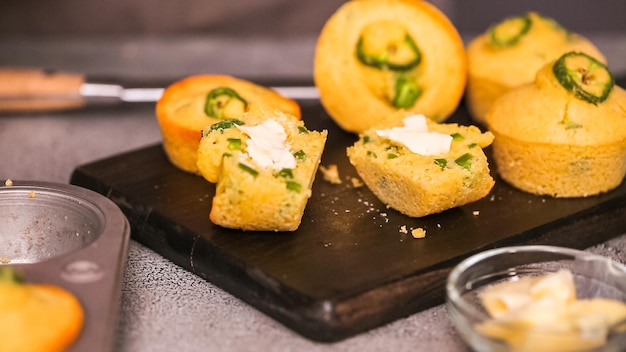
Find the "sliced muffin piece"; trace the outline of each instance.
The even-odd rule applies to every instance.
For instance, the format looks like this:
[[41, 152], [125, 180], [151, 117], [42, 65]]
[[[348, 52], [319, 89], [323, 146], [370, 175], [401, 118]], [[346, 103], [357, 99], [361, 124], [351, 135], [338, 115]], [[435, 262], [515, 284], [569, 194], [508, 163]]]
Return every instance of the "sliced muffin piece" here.
[[167, 88], [156, 106], [156, 114], [163, 137], [163, 147], [170, 161], [177, 167], [187, 172], [198, 173], [196, 165], [197, 161], [197, 150], [202, 130], [208, 126], [228, 118], [238, 118], [249, 109], [249, 104], [261, 102], [299, 118], [300, 114], [300, 108], [296, 101], [283, 96], [273, 90], [245, 80], [225, 75], [199, 75], [186, 78], [171, 85]]
[[[490, 132], [482, 133], [476, 126], [463, 126], [456, 124], [440, 124], [428, 119], [422, 115], [409, 115], [398, 123], [389, 125], [378, 129], [374, 128], [363, 133], [355, 144], [347, 149], [349, 160], [370, 190], [386, 205], [412, 217], [420, 217], [436, 213], [481, 199], [489, 193], [495, 182], [490, 174], [487, 158], [482, 149], [492, 143], [493, 136]], [[406, 116], [407, 112], [398, 112], [388, 121], [398, 121], [398, 116], [402, 114]]]
[[198, 170], [208, 181], [217, 183], [210, 216], [213, 222], [223, 227], [256, 231], [295, 231], [299, 226], [308, 200], [312, 194], [311, 190], [323, 151], [328, 131], [312, 131], [307, 129], [302, 121], [293, 116], [263, 105], [254, 106], [239, 119], [221, 121], [205, 129], [198, 150]]

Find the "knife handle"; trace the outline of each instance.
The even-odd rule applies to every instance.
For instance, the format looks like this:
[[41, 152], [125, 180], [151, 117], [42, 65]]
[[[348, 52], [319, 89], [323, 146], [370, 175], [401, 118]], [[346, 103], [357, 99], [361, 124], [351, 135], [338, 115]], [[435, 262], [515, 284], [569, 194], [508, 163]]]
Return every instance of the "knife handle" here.
[[84, 76], [80, 74], [63, 72], [52, 72], [34, 68], [0, 68], [0, 111], [32, 111], [69, 109], [80, 107], [85, 103], [80, 94], [80, 89], [85, 80]]

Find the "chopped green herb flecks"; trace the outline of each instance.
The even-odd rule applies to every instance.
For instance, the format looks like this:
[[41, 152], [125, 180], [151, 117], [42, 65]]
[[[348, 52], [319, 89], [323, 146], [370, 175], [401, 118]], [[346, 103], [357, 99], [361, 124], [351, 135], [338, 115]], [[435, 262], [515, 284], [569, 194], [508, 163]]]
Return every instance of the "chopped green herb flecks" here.
[[375, 152], [371, 151], [368, 150], [366, 154], [367, 156], [376, 158], [377, 156]]
[[240, 169], [246, 172], [255, 177], [258, 176], [259, 172], [250, 166], [243, 163], [239, 163], [238, 166]]
[[517, 43], [527, 34], [531, 27], [531, 17], [526, 13], [525, 15], [516, 16], [508, 18], [495, 25], [488, 31], [491, 45], [498, 47], [509, 47], [514, 45]]
[[233, 150], [241, 150], [242, 143], [241, 139], [237, 138], [229, 138], [227, 139], [228, 145], [228, 149]]
[[387, 159], [394, 159], [399, 157], [399, 155], [391, 153], [388, 153], [387, 155]]
[[439, 159], [434, 159], [435, 164], [436, 164], [442, 168], [440, 169], [445, 169], [447, 165], [447, 160], [442, 158], [437, 158]]
[[302, 189], [302, 185], [300, 183], [293, 181], [287, 181], [286, 185], [288, 190], [300, 193]]
[[288, 168], [285, 168], [281, 170], [275, 175], [277, 176], [288, 179], [293, 179], [293, 170]]
[[364, 144], [366, 144], [370, 142], [370, 137], [368, 135], [364, 135], [362, 139]]
[[306, 161], [307, 157], [307, 155], [303, 150], [299, 150], [293, 154], [296, 159], [296, 160], [301, 161]]
[[248, 102], [243, 98], [234, 90], [228, 87], [219, 87], [210, 91], [207, 95], [205, 102], [204, 111], [207, 116], [220, 119], [232, 117], [234, 115], [239, 116], [245, 112], [247, 108]]
[[456, 159], [455, 158], [455, 163], [465, 169], [469, 170], [471, 166], [471, 162], [472, 156], [470, 153], [466, 153]]
[[564, 117], [561, 123], [564, 124], [566, 129], [575, 129], [580, 128], [583, 126], [573, 121], [567, 117]]
[[453, 137], [453, 141], [461, 141], [465, 139], [465, 138], [462, 134], [458, 133], [454, 133], [452, 134], [451, 135], [452, 139]]
[[477, 143], [471, 143], [466, 146], [470, 149], [477, 147]]
[[227, 152], [223, 154], [223, 157], [232, 157], [232, 154]]
[[309, 130], [304, 126], [298, 126], [298, 129], [299, 133], [304, 134], [308, 134], [309, 132]]
[[242, 121], [237, 119], [226, 119], [224, 120], [213, 124], [206, 129], [202, 131], [202, 136], [205, 136], [212, 132], [217, 131], [223, 132], [225, 130], [233, 127], [237, 125], [242, 125], [246, 124]]

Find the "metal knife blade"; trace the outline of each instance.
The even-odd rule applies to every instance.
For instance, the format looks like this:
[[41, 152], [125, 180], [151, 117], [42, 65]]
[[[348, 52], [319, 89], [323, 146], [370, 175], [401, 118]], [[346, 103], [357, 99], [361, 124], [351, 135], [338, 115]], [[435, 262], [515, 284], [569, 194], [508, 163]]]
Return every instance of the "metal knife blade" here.
[[[124, 102], [134, 103], [145, 102], [154, 102], [158, 101], [164, 92], [164, 88], [125, 88], [121, 85], [111, 84], [85, 83], [81, 85], [79, 93], [83, 97], [89, 99], [118, 99]], [[315, 86], [276, 86], [270, 87], [282, 95], [293, 99], [300, 100], [319, 99], [319, 94]]]

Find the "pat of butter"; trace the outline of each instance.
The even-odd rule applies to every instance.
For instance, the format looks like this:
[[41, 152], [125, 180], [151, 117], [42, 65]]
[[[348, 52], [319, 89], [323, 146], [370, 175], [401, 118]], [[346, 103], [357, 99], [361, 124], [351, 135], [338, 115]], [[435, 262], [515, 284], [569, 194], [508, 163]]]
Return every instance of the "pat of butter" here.
[[250, 137], [246, 141], [247, 146], [246, 151], [249, 157], [258, 165], [265, 168], [270, 168], [277, 170], [288, 168], [295, 168], [296, 162], [294, 155], [291, 153], [290, 146], [287, 142], [287, 135], [283, 127], [276, 120], [268, 119], [255, 126], [248, 126], [242, 125], [236, 127]]
[[418, 154], [427, 156], [430, 155], [443, 154], [449, 152], [451, 144], [453, 139], [451, 135], [434, 132], [429, 132], [425, 115], [412, 115], [407, 117], [403, 120], [404, 126], [375, 131], [380, 136], [404, 145], [412, 152]]
[[493, 317], [498, 318], [512, 311], [529, 308], [532, 304], [549, 305], [557, 306], [572, 301], [576, 299], [576, 294], [571, 272], [564, 270], [559, 270], [557, 272], [543, 276], [533, 277], [524, 277], [518, 280], [510, 281], [489, 287], [482, 292], [481, 297], [484, 305], [487, 310]]
[[626, 318], [626, 304], [616, 300], [600, 298], [586, 299], [577, 299], [573, 277], [569, 270], [562, 269], [554, 273], [536, 277], [525, 277], [515, 281], [509, 281], [486, 288], [481, 294], [482, 303], [493, 318], [477, 325], [476, 329], [484, 335], [506, 341], [514, 351], [534, 351], [566, 352], [592, 349], [603, 345], [606, 341], [610, 328]]

